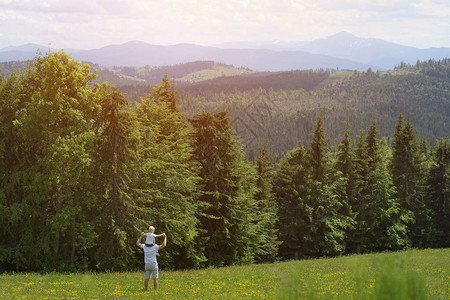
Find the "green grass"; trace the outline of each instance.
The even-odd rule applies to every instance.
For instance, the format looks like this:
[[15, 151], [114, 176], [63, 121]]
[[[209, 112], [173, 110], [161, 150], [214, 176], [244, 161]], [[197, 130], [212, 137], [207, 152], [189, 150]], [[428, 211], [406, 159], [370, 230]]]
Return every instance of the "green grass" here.
[[331, 74], [330, 75], [330, 76], [315, 87], [314, 90], [318, 90], [326, 87], [334, 83], [335, 82], [343, 80], [352, 76], [354, 72], [352, 71], [340, 70], [342, 71], [335, 72]]
[[338, 258], [295, 261], [270, 264], [240, 266], [199, 270], [179, 271], [160, 271], [160, 279], [158, 290], [143, 291], [144, 272], [68, 274], [54, 273], [43, 275], [33, 273], [7, 274], [0, 275], [1, 299], [46, 299], [63, 298], [67, 299], [90, 298], [139, 298], [147, 296], [163, 299], [445, 299], [449, 299], [450, 265], [450, 248], [439, 250], [413, 250], [404, 252], [346, 256]]
[[252, 73], [254, 72], [249, 70], [232, 67], [233, 66], [214, 65], [212, 69], [207, 69], [195, 72], [178, 79], [179, 81], [192, 82], [196, 82], [213, 79], [220, 77], [227, 76], [234, 76], [244, 74]]

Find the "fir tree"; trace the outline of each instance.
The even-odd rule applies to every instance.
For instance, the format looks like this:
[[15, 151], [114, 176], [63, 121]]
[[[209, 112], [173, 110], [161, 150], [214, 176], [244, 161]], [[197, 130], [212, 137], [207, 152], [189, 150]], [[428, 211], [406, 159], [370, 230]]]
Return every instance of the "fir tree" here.
[[[141, 228], [146, 229], [150, 225], [155, 226], [159, 232], [165, 232], [170, 233], [172, 247], [166, 248], [159, 261], [167, 267], [183, 268], [198, 267], [202, 262], [202, 256], [201, 249], [195, 241], [199, 233], [198, 228], [199, 222], [196, 216], [198, 208], [195, 202], [199, 180], [197, 176], [199, 169], [193, 158], [193, 146], [188, 127], [183, 114], [173, 109], [170, 94], [166, 94], [170, 99], [162, 98], [159, 93], [156, 97], [154, 93], [141, 97], [141, 103], [136, 105], [135, 110], [139, 124], [140, 138], [137, 152], [138, 161], [134, 168], [136, 174], [133, 183], [136, 198], [140, 206], [145, 208], [145, 213], [142, 217]], [[154, 90], [160, 90], [167, 84], [163, 81], [160, 87]], [[164, 87], [170, 90], [172, 87]]]
[[167, 72], [165, 74], [160, 85], [153, 87], [153, 92], [152, 90], [151, 97], [154, 99], [167, 103], [167, 104], [172, 112], [177, 112], [178, 108], [177, 104], [180, 99], [177, 95], [178, 93], [175, 89], [175, 85], [174, 81], [171, 82], [168, 77], [168, 76]]
[[308, 196], [308, 205], [313, 208], [312, 221], [310, 226], [314, 239], [312, 251], [315, 256], [322, 254], [333, 255], [345, 252], [345, 232], [351, 225], [352, 221], [351, 217], [342, 213], [346, 204], [341, 202], [342, 198], [341, 195], [345, 194], [345, 186], [346, 180], [342, 177], [342, 173], [336, 172], [331, 168], [327, 150], [327, 144], [322, 123], [322, 116], [320, 115], [318, 119], [308, 154], [312, 173], [311, 181], [309, 187], [310, 192]]
[[424, 194], [426, 167], [425, 164], [425, 155], [421, 151], [408, 116], [407, 123], [403, 126], [403, 118], [400, 114], [393, 138], [392, 147], [392, 169], [393, 181], [396, 188], [400, 204], [405, 213], [412, 216], [413, 220], [409, 225], [409, 236], [415, 247], [422, 247], [422, 238], [428, 225], [429, 216], [427, 216], [427, 212], [424, 201]]
[[356, 223], [356, 229], [352, 234], [353, 239], [351, 241], [353, 251], [360, 252], [364, 252], [381, 251], [385, 249], [399, 249], [408, 246], [408, 239], [406, 235], [406, 227], [404, 221], [408, 215], [402, 215], [397, 198], [395, 196], [395, 192], [388, 166], [389, 159], [388, 150], [386, 143], [381, 141], [377, 137], [378, 134], [375, 119], [370, 127], [367, 135], [359, 134], [356, 152], [357, 187], [357, 198], [352, 204], [353, 209], [357, 215], [355, 219]]
[[351, 131], [349, 129], [349, 124], [346, 122], [346, 129], [344, 132], [344, 138], [340, 143], [338, 147], [338, 152], [336, 156], [335, 169], [340, 172], [345, 182], [345, 189], [341, 195], [339, 195], [339, 201], [342, 203], [341, 214], [349, 218], [350, 223], [346, 233], [346, 252], [354, 252], [355, 236], [354, 238], [356, 222], [353, 220], [358, 216], [351, 205], [357, 203], [358, 185], [358, 181], [357, 174], [355, 169], [356, 165], [356, 159], [354, 151], [352, 147], [352, 141], [350, 138]]
[[326, 166], [327, 168], [327, 158], [326, 154], [327, 150], [327, 142], [325, 141], [324, 130], [322, 126], [323, 121], [322, 120], [322, 115], [320, 115], [318, 119], [312, 140], [309, 152], [309, 155], [311, 159], [310, 163], [312, 168], [313, 176], [313, 180], [323, 182], [327, 171]]
[[258, 156], [255, 162], [257, 175], [256, 182], [256, 186], [257, 190], [255, 194], [255, 199], [257, 203], [257, 222], [259, 231], [258, 234], [259, 239], [257, 241], [260, 246], [256, 259], [259, 262], [273, 262], [277, 256], [278, 252], [278, 230], [274, 227], [278, 220], [278, 212], [277, 205], [274, 198], [273, 191], [273, 166], [266, 145], [264, 145], [259, 148]]
[[311, 172], [307, 160], [306, 152], [303, 146], [299, 147], [287, 153], [284, 158], [280, 161], [274, 180], [274, 196], [278, 205], [278, 219], [277, 226], [281, 243], [279, 249], [280, 256], [287, 259], [293, 259], [304, 258], [312, 255], [314, 246], [315, 237], [311, 229], [311, 225], [313, 221], [313, 209], [308, 202], [310, 183]]
[[450, 239], [448, 237], [448, 232], [450, 232], [450, 210], [449, 206], [450, 194], [450, 141], [442, 139], [437, 144], [434, 151], [432, 166], [431, 165], [428, 178], [427, 199], [427, 207], [431, 210], [432, 222], [432, 229], [429, 246], [436, 247], [449, 247], [450, 243]]
[[357, 142], [355, 152], [354, 171], [355, 181], [354, 179], [355, 193], [355, 197], [350, 199], [349, 203], [352, 208], [352, 210], [355, 214], [355, 229], [350, 232], [348, 242], [349, 250], [356, 253], [367, 252], [367, 232], [369, 227], [366, 214], [367, 210], [367, 204], [369, 201], [367, 198], [368, 174], [369, 176], [368, 166], [366, 137], [362, 129], [357, 137]]
[[136, 211], [136, 206], [130, 184], [133, 176], [132, 167], [137, 162], [136, 151], [138, 140], [136, 117], [131, 111], [127, 110], [128, 102], [121, 93], [105, 84], [98, 87], [101, 95], [101, 111], [96, 122], [96, 129], [97, 135], [95, 147], [96, 154], [94, 167], [97, 171], [95, 178], [95, 193], [101, 201], [98, 205], [98, 217], [95, 224], [101, 229], [99, 233], [100, 237], [103, 241], [96, 249], [96, 258], [99, 269], [120, 269], [130, 262], [133, 236], [135, 223]]
[[254, 186], [255, 174], [251, 170], [250, 166], [242, 161], [244, 153], [236, 140], [226, 112], [212, 114], [204, 112], [189, 120], [193, 126], [194, 152], [194, 157], [200, 163], [201, 195], [199, 199], [203, 207], [200, 212], [199, 217], [202, 229], [206, 232], [203, 243], [208, 264], [218, 266], [253, 261], [255, 254], [255, 250], [250, 243], [255, 217], [252, 212], [256, 213], [256, 203], [253, 197], [255, 191]]

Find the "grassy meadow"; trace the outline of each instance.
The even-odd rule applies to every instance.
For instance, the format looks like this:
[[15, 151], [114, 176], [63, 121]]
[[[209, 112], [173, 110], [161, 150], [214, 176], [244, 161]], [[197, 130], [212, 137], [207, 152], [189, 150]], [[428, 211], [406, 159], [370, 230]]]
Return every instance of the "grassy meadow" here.
[[294, 261], [270, 264], [252, 265], [180, 271], [160, 271], [159, 288], [154, 292], [150, 281], [149, 291], [143, 291], [144, 272], [102, 273], [74, 273], [70, 274], [52, 273], [46, 274], [26, 273], [0, 274], [0, 299], [48, 299], [61, 298], [68, 299], [91, 298], [123, 298], [130, 299], [148, 297], [162, 299], [448, 299], [450, 295], [450, 249], [429, 249], [427, 250], [412, 250], [403, 252], [345, 256], [337, 258]]
[[180, 82], [196, 82], [213, 79], [220, 77], [227, 76], [233, 76], [240, 75], [246, 73], [253, 73], [253, 71], [237, 68], [231, 66], [215, 64], [211, 69], [207, 69], [191, 73], [179, 79]]

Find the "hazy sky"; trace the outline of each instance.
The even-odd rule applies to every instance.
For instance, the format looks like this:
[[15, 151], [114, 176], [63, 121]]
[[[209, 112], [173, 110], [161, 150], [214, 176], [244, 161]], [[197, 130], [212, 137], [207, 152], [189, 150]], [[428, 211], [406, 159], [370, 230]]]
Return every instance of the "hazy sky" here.
[[420, 48], [439, 47], [450, 47], [450, 0], [0, 0], [0, 47], [30, 43], [45, 45], [51, 44], [55, 48], [70, 48], [89, 49], [135, 40], [164, 45], [182, 43], [193, 43], [205, 45], [223, 42], [240, 41], [266, 41], [271, 40], [294, 41], [307, 41], [328, 36], [344, 30], [362, 38], [372, 37]]

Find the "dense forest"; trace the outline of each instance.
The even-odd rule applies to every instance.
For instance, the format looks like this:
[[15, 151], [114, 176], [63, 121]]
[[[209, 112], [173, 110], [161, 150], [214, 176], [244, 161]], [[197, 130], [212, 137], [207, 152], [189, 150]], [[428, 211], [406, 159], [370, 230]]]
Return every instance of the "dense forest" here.
[[[308, 70], [295, 70], [297, 71], [274, 72], [263, 72], [243, 74], [232, 76], [222, 76], [217, 78], [196, 82], [189, 84], [172, 79], [177, 83], [177, 89], [182, 99], [189, 99], [196, 97], [214, 99], [216, 94], [230, 94], [238, 91], [243, 92], [261, 89], [278, 91], [283, 90], [311, 90], [322, 84], [329, 76], [332, 70], [320, 70], [316, 71]], [[140, 97], [152, 90], [152, 85], [143, 85], [137, 86], [133, 84], [124, 85], [117, 82], [118, 89], [122, 92], [125, 93], [132, 102], [140, 102]], [[160, 75], [160, 80], [165, 76], [172, 78], [167, 71]]]
[[[275, 159], [279, 159], [288, 151], [296, 146], [299, 140], [309, 140], [318, 114], [323, 111], [323, 121], [327, 131], [327, 138], [330, 145], [336, 147], [345, 128], [344, 121], [349, 121], [353, 139], [360, 129], [369, 127], [373, 118], [377, 119], [381, 136], [389, 137], [393, 135], [399, 113], [409, 114], [419, 137], [431, 141], [448, 136], [448, 125], [450, 121], [450, 63], [448, 59], [438, 61], [417, 62], [413, 67], [402, 62], [396, 69], [385, 72], [372, 72], [369, 68], [366, 72], [326, 70], [310, 70], [283, 72], [246, 74], [241, 76], [223, 77], [187, 85], [176, 85], [182, 99], [179, 104], [180, 109], [190, 117], [204, 110], [211, 113], [215, 113], [226, 110], [231, 118], [232, 124], [244, 146], [249, 159], [254, 159], [259, 145], [269, 140], [268, 147]], [[152, 86], [118, 86], [119, 90], [124, 93], [131, 102], [139, 102], [140, 97], [152, 91]]]
[[[262, 88], [213, 94], [184, 93], [183, 101], [168, 75], [138, 101], [131, 101], [115, 87], [107, 83], [97, 83], [89, 65], [79, 63], [61, 51], [36, 57], [24, 70], [0, 79], [0, 267], [1, 271], [65, 271], [88, 270], [102, 271], [134, 269], [142, 265], [142, 252], [134, 245], [140, 233], [152, 224], [158, 233], [167, 232], [168, 246], [159, 259], [160, 267], [180, 269], [267, 262], [283, 259], [294, 259], [423, 247], [449, 247], [450, 143], [448, 136], [449, 99], [448, 60], [426, 62], [392, 71], [408, 74], [351, 73], [343, 79], [332, 81], [334, 74], [317, 72], [322, 81], [309, 89], [279, 90]], [[415, 135], [417, 127], [430, 129], [434, 135], [421, 134], [422, 140]], [[346, 120], [342, 129], [335, 125]], [[254, 145], [252, 156], [248, 145]]]

